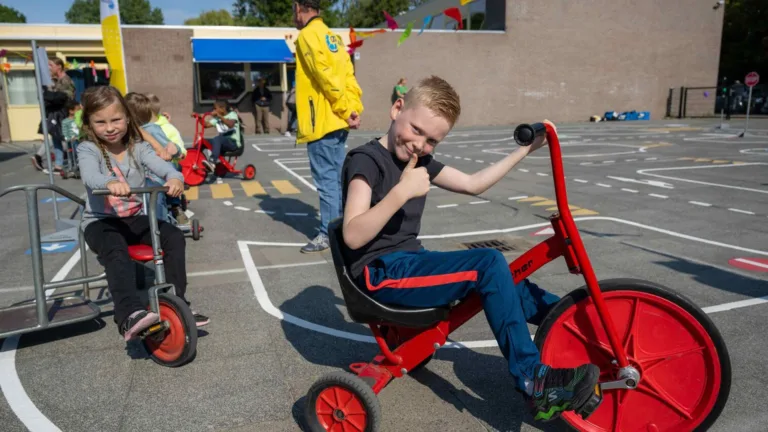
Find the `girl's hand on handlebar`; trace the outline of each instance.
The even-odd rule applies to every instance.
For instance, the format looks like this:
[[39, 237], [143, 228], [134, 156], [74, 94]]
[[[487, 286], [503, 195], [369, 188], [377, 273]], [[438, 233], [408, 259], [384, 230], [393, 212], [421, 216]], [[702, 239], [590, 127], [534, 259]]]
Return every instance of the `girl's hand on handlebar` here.
[[131, 193], [129, 184], [119, 181], [113, 181], [106, 185], [110, 192], [114, 196], [120, 197], [129, 196]]
[[183, 182], [177, 179], [171, 179], [164, 184], [164, 186], [169, 188], [166, 194], [172, 197], [177, 197], [182, 194], [184, 190], [184, 186]]

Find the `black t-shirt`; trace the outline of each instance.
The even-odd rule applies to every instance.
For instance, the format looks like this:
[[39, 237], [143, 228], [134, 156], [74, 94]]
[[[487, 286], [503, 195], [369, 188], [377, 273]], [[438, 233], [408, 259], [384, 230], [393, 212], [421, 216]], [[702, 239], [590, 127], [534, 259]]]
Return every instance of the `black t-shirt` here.
[[[343, 244], [342, 251], [352, 276], [356, 278], [361, 275], [365, 266], [378, 257], [396, 251], [418, 251], [422, 246], [417, 238], [427, 196], [410, 199], [401, 209], [400, 208], [385, 225], [379, 234], [367, 244], [356, 250], [352, 250]], [[343, 185], [342, 196], [343, 206], [346, 206], [348, 186], [353, 178], [357, 175], [363, 176], [371, 187], [372, 191], [370, 207], [376, 206], [399, 181], [402, 173], [407, 164], [402, 162], [379, 143], [377, 138], [350, 151], [347, 155], [342, 170], [342, 179]], [[416, 167], [425, 167], [432, 181], [440, 172], [444, 165], [430, 155], [419, 158]]]

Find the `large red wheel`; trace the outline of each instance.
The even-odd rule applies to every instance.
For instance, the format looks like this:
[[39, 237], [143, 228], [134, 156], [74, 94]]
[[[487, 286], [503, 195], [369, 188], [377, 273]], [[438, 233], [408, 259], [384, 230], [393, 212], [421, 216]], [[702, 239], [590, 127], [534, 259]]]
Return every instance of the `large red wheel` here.
[[168, 329], [149, 336], [143, 339], [144, 346], [154, 361], [159, 364], [170, 367], [178, 367], [192, 360], [196, 354], [197, 328], [194, 317], [189, 307], [183, 300], [176, 296], [163, 293], [159, 295], [159, 312], [161, 321], [165, 321], [170, 325]]
[[[616, 279], [599, 282], [604, 299], [632, 366], [639, 370], [641, 377], [639, 387], [633, 390], [605, 390], [602, 404], [586, 421], [571, 411], [562, 414], [562, 419], [576, 430], [592, 432], [605, 431], [682, 431], [706, 430], [719, 416], [728, 398], [731, 381], [730, 359], [722, 336], [707, 315], [689, 300], [659, 285], [632, 279]], [[600, 382], [616, 380], [617, 367], [606, 333], [585, 287], [566, 295], [550, 312], [537, 332], [535, 341], [541, 352], [542, 363], [557, 367], [574, 367], [584, 363], [594, 363], [601, 368]]]
[[186, 157], [180, 161], [181, 168], [185, 183], [190, 186], [197, 186], [203, 183], [207, 176], [207, 172], [202, 162], [206, 158], [204, 154], [196, 149], [189, 149], [187, 153]]
[[311, 432], [373, 432], [378, 431], [380, 426], [381, 412], [377, 397], [369, 385], [359, 377], [343, 371], [336, 371], [321, 377], [308, 391], [305, 409], [305, 420]]

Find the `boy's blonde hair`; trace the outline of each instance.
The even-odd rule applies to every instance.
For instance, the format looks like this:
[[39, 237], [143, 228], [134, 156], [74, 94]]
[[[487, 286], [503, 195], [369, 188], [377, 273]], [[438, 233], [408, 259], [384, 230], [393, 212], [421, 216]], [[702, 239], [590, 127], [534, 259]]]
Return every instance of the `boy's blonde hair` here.
[[146, 94], [146, 95], [150, 102], [150, 107], [154, 115], [159, 115], [161, 108], [160, 101], [158, 97], [154, 94], [150, 93]]
[[152, 112], [150, 99], [146, 95], [138, 93], [133, 92], [126, 94], [125, 99], [127, 105], [137, 121], [142, 125], [152, 122], [153, 118], [153, 112]]
[[453, 128], [461, 113], [460, 99], [457, 93], [449, 83], [441, 78], [433, 75], [422, 80], [414, 87], [407, 92], [404, 98], [404, 108], [416, 103], [422, 105], [449, 122]]

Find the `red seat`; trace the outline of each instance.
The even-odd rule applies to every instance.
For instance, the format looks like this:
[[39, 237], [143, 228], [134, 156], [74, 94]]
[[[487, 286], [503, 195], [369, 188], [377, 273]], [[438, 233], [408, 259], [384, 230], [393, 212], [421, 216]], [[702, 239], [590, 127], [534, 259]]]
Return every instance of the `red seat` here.
[[[153, 261], [153, 251], [151, 246], [145, 245], [132, 245], [128, 247], [128, 252], [131, 259], [136, 261], [143, 262]], [[161, 254], [164, 255], [164, 253]]]

